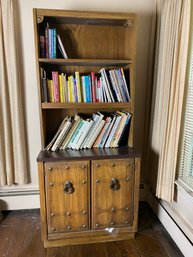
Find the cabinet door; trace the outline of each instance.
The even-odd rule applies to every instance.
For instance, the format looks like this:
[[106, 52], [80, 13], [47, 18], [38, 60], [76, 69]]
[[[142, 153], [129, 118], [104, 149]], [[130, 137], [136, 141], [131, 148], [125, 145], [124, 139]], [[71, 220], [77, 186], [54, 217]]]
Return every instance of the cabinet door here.
[[85, 230], [89, 229], [89, 186], [90, 182], [89, 179], [89, 175], [90, 169], [89, 162], [85, 161], [78, 162], [73, 162], [51, 163], [45, 163], [45, 173], [46, 195], [47, 212], [48, 232], [49, 233], [67, 232]]
[[95, 229], [108, 228], [115, 227], [132, 226], [133, 218], [133, 193], [134, 173], [133, 169], [134, 159], [120, 159], [118, 160], [107, 160], [93, 161], [92, 164], [92, 214], [92, 228]]

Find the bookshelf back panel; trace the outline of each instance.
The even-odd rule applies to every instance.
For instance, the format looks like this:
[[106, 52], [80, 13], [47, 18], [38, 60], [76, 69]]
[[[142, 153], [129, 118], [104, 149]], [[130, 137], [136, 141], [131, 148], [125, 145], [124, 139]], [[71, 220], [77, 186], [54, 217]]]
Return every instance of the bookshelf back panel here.
[[[69, 59], [70, 58], [86, 58], [109, 59], [133, 59], [134, 46], [133, 43], [133, 27], [113, 26], [90, 25], [74, 24], [50, 24], [50, 27], [55, 27], [57, 32], [60, 36]], [[47, 24], [43, 23], [40, 26], [40, 31], [43, 31]], [[58, 48], [57, 51], [59, 53], [58, 57], [61, 57]]]

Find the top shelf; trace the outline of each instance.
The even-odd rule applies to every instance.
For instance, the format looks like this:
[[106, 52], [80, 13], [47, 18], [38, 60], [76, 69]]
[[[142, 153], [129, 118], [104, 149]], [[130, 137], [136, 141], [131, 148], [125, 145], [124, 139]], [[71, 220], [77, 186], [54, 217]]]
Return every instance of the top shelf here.
[[126, 66], [134, 62], [132, 61], [134, 60], [127, 60], [103, 59], [57, 59], [43, 58], [39, 58], [39, 62], [42, 63], [50, 64], [59, 65], [84, 66]]

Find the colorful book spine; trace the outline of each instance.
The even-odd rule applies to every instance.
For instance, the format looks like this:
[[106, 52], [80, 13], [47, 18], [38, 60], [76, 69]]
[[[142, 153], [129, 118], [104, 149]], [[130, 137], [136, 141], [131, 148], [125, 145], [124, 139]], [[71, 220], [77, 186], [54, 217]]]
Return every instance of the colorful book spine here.
[[63, 82], [63, 78], [64, 74], [60, 74], [59, 77], [59, 83], [60, 97], [60, 102], [63, 103], [64, 103], [64, 91]]
[[47, 80], [48, 91], [49, 95], [49, 102], [54, 103], [54, 96], [53, 85], [53, 81], [51, 80]]
[[56, 58], [57, 53], [56, 52], [56, 28], [53, 28], [52, 31], [52, 58]]
[[96, 85], [95, 80], [96, 76], [95, 78], [95, 73], [93, 72], [91, 72], [91, 83], [92, 97], [92, 101], [94, 102], [98, 101], [96, 99]]
[[49, 58], [52, 58], [52, 30], [50, 27], [48, 30], [48, 47], [49, 53], [48, 54]]
[[54, 92], [54, 101], [55, 103], [59, 103], [60, 101], [60, 96], [59, 87], [58, 72], [56, 71], [52, 71], [53, 88]]
[[92, 102], [91, 93], [91, 89], [90, 76], [86, 75], [85, 77], [84, 75], [85, 80], [85, 84], [86, 98], [86, 102]]
[[75, 72], [75, 77], [76, 81], [77, 91], [78, 101], [79, 103], [82, 102], [81, 87], [80, 79], [80, 75], [78, 71]]
[[45, 28], [45, 57], [48, 58], [49, 58], [49, 38], [48, 33], [49, 25], [47, 22], [47, 26]]

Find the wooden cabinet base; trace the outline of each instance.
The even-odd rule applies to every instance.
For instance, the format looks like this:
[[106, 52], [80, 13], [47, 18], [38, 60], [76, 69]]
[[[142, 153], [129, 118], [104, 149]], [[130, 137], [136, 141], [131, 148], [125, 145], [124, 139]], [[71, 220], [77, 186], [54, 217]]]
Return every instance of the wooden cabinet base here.
[[45, 157], [43, 152], [38, 158], [38, 165], [39, 177], [41, 216], [42, 238], [45, 247], [50, 247], [85, 244], [110, 241], [126, 240], [134, 238], [137, 231], [138, 221], [140, 159], [137, 153], [128, 148], [122, 155], [106, 155], [104, 160], [100, 155], [96, 159], [96, 155], [87, 157], [83, 157], [78, 160], [74, 160], [69, 157], [67, 158], [58, 153], [60, 156], [60, 160], [57, 159], [57, 153], [54, 154], [54, 158], [49, 157]]
[[135, 234], [134, 232], [130, 232], [128, 233], [124, 233], [103, 235], [99, 235], [91, 236], [86, 233], [81, 236], [83, 237], [73, 238], [69, 238], [53, 240], [45, 240], [44, 242], [44, 246], [45, 248], [52, 247], [66, 246], [75, 245], [87, 244], [105, 242], [119, 241], [122, 240], [133, 239], [135, 238]]

